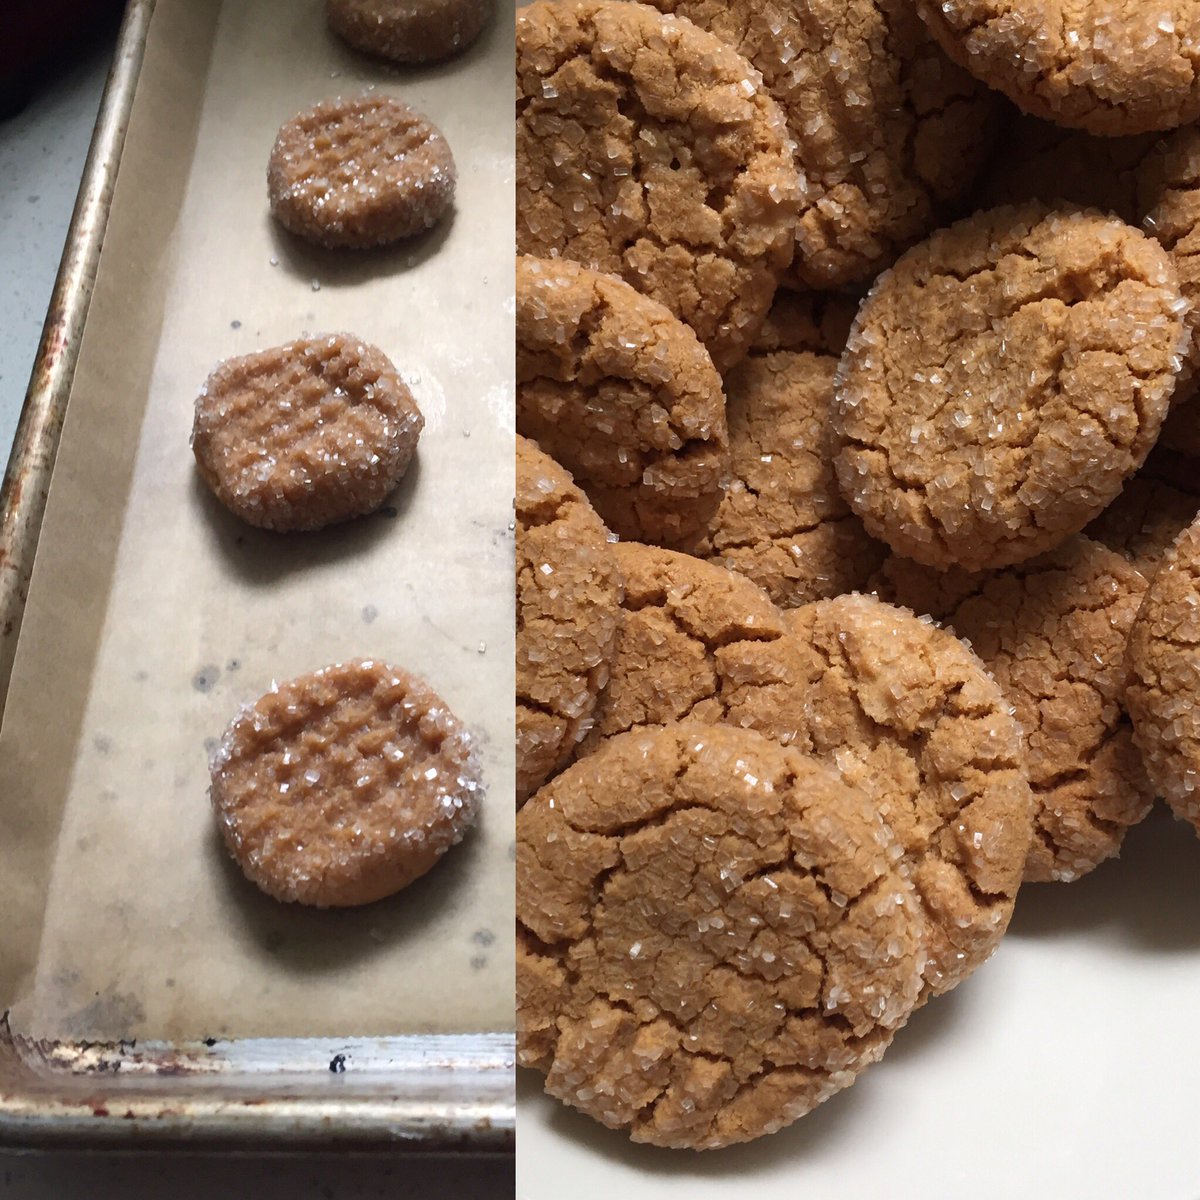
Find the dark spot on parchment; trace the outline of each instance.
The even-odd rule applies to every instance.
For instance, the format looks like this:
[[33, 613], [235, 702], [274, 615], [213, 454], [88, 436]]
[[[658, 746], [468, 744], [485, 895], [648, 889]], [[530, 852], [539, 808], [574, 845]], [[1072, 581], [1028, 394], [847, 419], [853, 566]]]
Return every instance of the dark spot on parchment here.
[[378, 609], [373, 605], [367, 605], [363, 607], [361, 614], [362, 619], [365, 623], [369, 624], [375, 621], [378, 616]]
[[233, 319], [230, 324], [232, 329], [240, 329], [243, 323], [239, 320]]
[[239, 670], [241, 665], [240, 660], [232, 657], [226, 664], [226, 671], [233, 672]]
[[486, 947], [491, 945], [495, 940], [495, 934], [489, 929], [478, 929], [472, 936], [472, 940], [482, 946]]
[[107, 755], [112, 748], [112, 740], [108, 735], [100, 734], [93, 739], [93, 744], [98, 753], [102, 755]]
[[345, 1055], [341, 1054], [336, 1054], [331, 1060], [329, 1064], [329, 1072], [338, 1074], [344, 1073], [346, 1069], [345, 1065], [346, 1061]]
[[214, 664], [208, 664], [200, 669], [193, 677], [192, 684], [197, 691], [204, 693], [209, 692], [215, 684], [219, 676], [219, 668]]
[[480, 970], [487, 966], [487, 958], [483, 955], [476, 955], [471, 957], [470, 962], [470, 966], [475, 970]]
[[219, 740], [214, 737], [208, 737], [204, 739], [204, 745], [206, 753], [210, 758], [215, 755], [219, 747]]
[[386, 505], [377, 510], [384, 517], [388, 519], [395, 519], [398, 515], [398, 511], [396, 507], [390, 505]]

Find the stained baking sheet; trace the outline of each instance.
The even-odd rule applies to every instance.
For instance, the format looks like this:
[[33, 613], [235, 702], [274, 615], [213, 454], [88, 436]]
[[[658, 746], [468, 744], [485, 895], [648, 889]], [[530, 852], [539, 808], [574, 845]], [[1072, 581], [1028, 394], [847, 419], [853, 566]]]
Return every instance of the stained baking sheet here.
[[[499, 1031], [512, 1029], [512, 257], [511, 27], [501, 18], [465, 57], [436, 68], [398, 73], [352, 53], [325, 31], [320, 0], [159, 0], [150, 32], [44, 523], [0, 737], [0, 1005], [19, 1034], [70, 1039], [349, 1035]], [[359, 911], [319, 912], [275, 904], [246, 883], [219, 848], [207, 804], [206, 742], [272, 681], [357, 654], [387, 658], [424, 675], [483, 741], [488, 794], [479, 828], [428, 876], [395, 898]], [[194, 396], [216, 360], [309, 333], [348, 329], [382, 346], [407, 378], [427, 418], [416, 465], [382, 514], [319, 534], [286, 538], [247, 529], [219, 507], [196, 480], [188, 442]], [[274, 229], [266, 210], [265, 164], [278, 124], [314, 101], [371, 89], [397, 96], [429, 114], [446, 132], [461, 173], [453, 216], [420, 240], [374, 254], [337, 254], [308, 249]]]

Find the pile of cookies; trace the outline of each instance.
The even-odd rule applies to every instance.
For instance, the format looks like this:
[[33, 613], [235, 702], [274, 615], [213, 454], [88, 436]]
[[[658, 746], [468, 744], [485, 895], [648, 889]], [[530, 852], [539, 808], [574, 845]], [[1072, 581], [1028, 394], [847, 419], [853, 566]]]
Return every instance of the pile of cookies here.
[[544, 1073], [549, 1093], [640, 1141], [699, 1150], [751, 1139], [788, 1125], [878, 1061], [914, 1009], [970, 976], [1004, 936], [1021, 882], [1071, 882], [1113, 857], [1158, 794], [1200, 825], [1200, 547], [1195, 327], [1200, 267], [1200, 18], [1187, 0], [1078, 2], [1049, 14], [1041, 0], [559, 0], [541, 0], [517, 12], [517, 468], [518, 1060]]

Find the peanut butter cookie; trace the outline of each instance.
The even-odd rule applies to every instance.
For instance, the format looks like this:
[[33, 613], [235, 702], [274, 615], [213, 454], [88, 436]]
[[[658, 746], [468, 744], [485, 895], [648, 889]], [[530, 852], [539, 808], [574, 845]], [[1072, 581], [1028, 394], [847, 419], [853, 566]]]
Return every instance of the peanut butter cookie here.
[[494, 0], [326, 0], [326, 15], [330, 28], [356, 49], [403, 64], [440, 61], [462, 52], [477, 38], [494, 10]]

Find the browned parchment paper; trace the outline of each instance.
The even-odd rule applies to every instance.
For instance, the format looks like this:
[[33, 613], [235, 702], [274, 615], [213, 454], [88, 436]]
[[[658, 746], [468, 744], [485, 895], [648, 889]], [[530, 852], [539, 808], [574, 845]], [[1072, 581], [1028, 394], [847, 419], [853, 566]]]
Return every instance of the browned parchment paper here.
[[[9, 1008], [14, 1029], [40, 1037], [119, 1038], [492, 1031], [512, 1028], [513, 648], [512, 32], [506, 9], [467, 55], [436, 68], [400, 72], [353, 53], [325, 30], [321, 0], [158, 0], [53, 483], [0, 740], [0, 1009]], [[215, 836], [207, 798], [206, 739], [217, 737], [238, 706], [279, 679], [357, 654], [387, 658], [423, 674], [484, 741], [488, 794], [480, 827], [426, 878], [392, 899], [359, 911], [324, 912], [281, 906], [258, 893], [226, 859]], [[416, 464], [385, 513], [317, 535], [281, 538], [244, 527], [213, 502], [195, 476], [188, 442], [194, 396], [217, 360], [311, 332], [351, 330], [386, 349], [409, 382], [427, 418]], [[375, 87], [425, 111], [444, 130], [460, 166], [454, 217], [420, 240], [378, 253], [335, 253], [306, 248], [272, 226], [266, 205], [265, 164], [278, 124], [314, 101]]]

